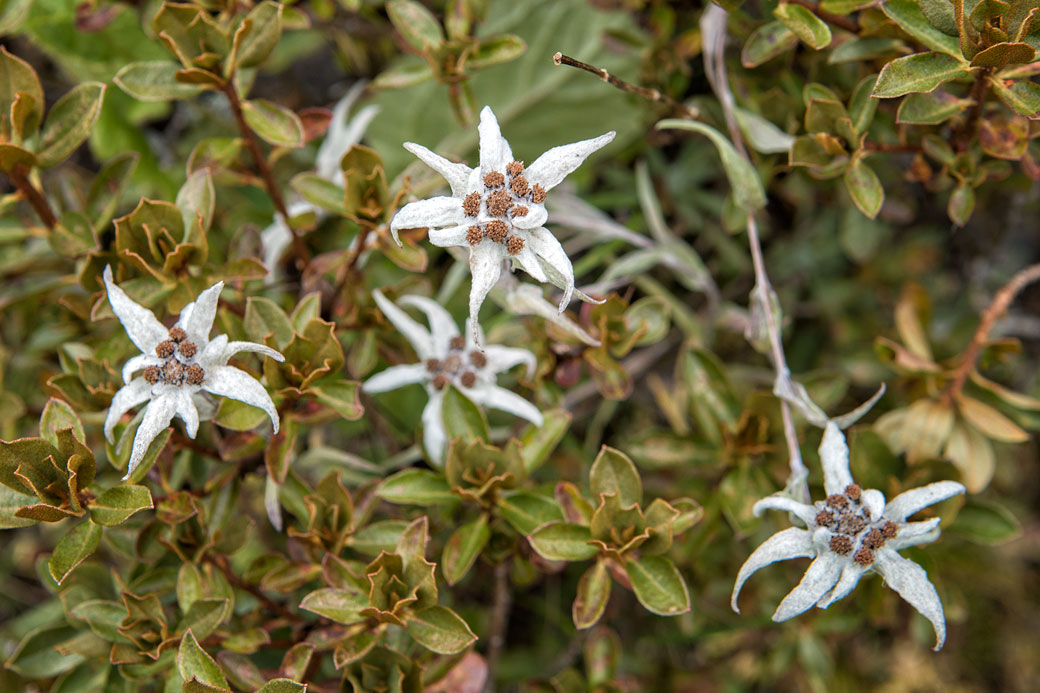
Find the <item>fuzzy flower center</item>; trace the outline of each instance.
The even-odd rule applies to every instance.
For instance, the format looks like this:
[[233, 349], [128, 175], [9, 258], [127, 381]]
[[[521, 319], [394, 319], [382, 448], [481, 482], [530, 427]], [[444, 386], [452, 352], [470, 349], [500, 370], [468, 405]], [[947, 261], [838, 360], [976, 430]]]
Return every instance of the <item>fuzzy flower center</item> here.
[[185, 384], [196, 386], [201, 385], [205, 378], [205, 370], [194, 361], [198, 351], [197, 345], [187, 339], [187, 333], [177, 326], [168, 331], [168, 339], [161, 341], [155, 348], [155, 354], [163, 363], [146, 367], [143, 374], [146, 381], [153, 385], [161, 383], [170, 385], [181, 386]]
[[467, 388], [473, 387], [478, 382], [478, 376], [474, 369], [479, 369], [487, 366], [487, 358], [483, 353], [475, 350], [467, 352], [465, 339], [459, 335], [450, 341], [450, 349], [443, 359], [431, 358], [426, 360], [424, 365], [432, 383], [438, 391], [450, 384], [460, 385]]
[[482, 207], [492, 219], [486, 222], [474, 224], [467, 229], [466, 238], [469, 245], [474, 246], [487, 239], [505, 246], [509, 255], [517, 255], [522, 252], [526, 244], [522, 229], [515, 228], [512, 219], [527, 216], [530, 210], [528, 204], [543, 204], [547, 193], [539, 184], [532, 185], [524, 176], [524, 165], [518, 161], [513, 161], [506, 165], [504, 172], [493, 171], [483, 175], [484, 194], [474, 191], [465, 196], [462, 203], [463, 211], [466, 217], [479, 217]]
[[828, 496], [826, 500], [816, 503], [818, 510], [814, 523], [819, 527], [827, 527], [832, 533], [829, 544], [830, 551], [843, 556], [852, 555], [854, 561], [865, 568], [873, 564], [876, 550], [898, 534], [898, 525], [894, 522], [872, 517], [870, 511], [862, 502], [862, 490], [856, 483], [845, 487], [844, 493]]

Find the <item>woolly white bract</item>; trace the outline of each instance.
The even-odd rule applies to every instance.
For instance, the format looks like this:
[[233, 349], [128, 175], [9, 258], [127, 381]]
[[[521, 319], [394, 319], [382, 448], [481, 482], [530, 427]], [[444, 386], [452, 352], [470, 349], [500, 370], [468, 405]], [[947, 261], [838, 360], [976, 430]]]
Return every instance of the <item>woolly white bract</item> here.
[[[464, 164], [451, 162], [418, 144], [406, 142], [403, 146], [448, 180], [452, 194], [408, 203], [391, 219], [391, 231], [400, 245], [397, 234], [400, 229], [427, 227], [433, 245], [469, 247], [472, 282], [469, 302], [471, 334], [479, 341], [477, 317], [482, 304], [501, 274], [503, 261], [508, 259], [540, 282], [550, 282], [563, 290], [559, 311], [564, 311], [575, 291], [572, 264], [558, 240], [544, 227], [547, 217], [545, 202], [546, 193], [559, 184], [591, 154], [611, 142], [616, 133], [610, 132], [595, 138], [553, 148], [547, 151], [526, 168], [515, 159], [491, 109], [485, 106], [480, 115], [479, 132], [480, 166], [471, 169]], [[583, 293], [577, 292], [579, 299], [590, 300]]]
[[369, 378], [363, 385], [363, 390], [370, 393], [378, 393], [417, 383], [423, 383], [429, 398], [422, 414], [423, 444], [429, 459], [438, 466], [443, 466], [448, 441], [442, 415], [444, 388], [450, 384], [475, 403], [517, 415], [540, 427], [543, 421], [540, 410], [521, 396], [496, 384], [496, 375], [520, 364], [526, 365], [529, 377], [537, 364], [534, 354], [527, 350], [494, 345], [478, 348], [471, 335], [463, 338], [450, 314], [436, 302], [426, 297], [410, 295], [399, 298], [399, 304], [417, 308], [425, 314], [429, 323], [429, 329], [422, 326], [377, 290], [372, 294], [381, 311], [412, 345], [420, 359], [420, 363], [393, 366]]
[[827, 499], [810, 505], [779, 495], [767, 497], [753, 506], [756, 516], [769, 508], [792, 513], [806, 524], [807, 529], [791, 528], [778, 532], [756, 549], [740, 569], [731, 597], [732, 608], [737, 612], [737, 598], [744, 582], [757, 570], [776, 561], [805, 557], [814, 559], [797, 587], [785, 597], [773, 615], [773, 621], [783, 621], [803, 613], [813, 606], [825, 608], [849, 594], [866, 572], [873, 570], [881, 574], [885, 582], [932, 623], [937, 640], [934, 650], [942, 649], [946, 634], [945, 618], [941, 601], [925, 570], [916, 563], [899, 555], [897, 550], [937, 540], [940, 533], [938, 518], [910, 523], [906, 518], [926, 507], [966, 491], [962, 484], [950, 481], [938, 482], [902, 493], [886, 504], [884, 495], [878, 490], [860, 488], [853, 480], [849, 468], [849, 451], [843, 434], [834, 422], [827, 425], [819, 450], [822, 462]]
[[142, 419], [134, 438], [126, 478], [135, 470], [153, 440], [177, 416], [184, 422], [187, 435], [194, 440], [200, 421], [199, 408], [211, 416], [213, 408], [205, 393], [231, 398], [262, 409], [270, 417], [276, 434], [279, 426], [279, 417], [271, 397], [260, 383], [247, 373], [226, 363], [237, 352], [247, 351], [258, 352], [282, 362], [280, 353], [264, 345], [239, 341], [229, 342], [226, 334], [209, 339], [223, 282], [219, 282], [202, 292], [195, 301], [184, 307], [175, 325], [168, 329], [147, 309], [135, 302], [113, 282], [111, 267], [106, 267], [103, 276], [110, 305], [131, 340], [143, 353], [128, 360], [121, 371], [125, 386], [114, 395], [104, 425], [105, 439], [114, 444], [113, 429], [123, 415], [132, 408], [147, 402]]

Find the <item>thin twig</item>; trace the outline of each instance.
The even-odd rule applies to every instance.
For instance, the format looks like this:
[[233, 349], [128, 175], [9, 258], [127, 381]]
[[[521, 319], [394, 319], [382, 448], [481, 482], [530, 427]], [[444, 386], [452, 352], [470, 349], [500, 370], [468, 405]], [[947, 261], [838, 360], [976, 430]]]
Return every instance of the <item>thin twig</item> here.
[[943, 394], [943, 401], [948, 403], [959, 394], [970, 374], [974, 369], [979, 356], [996, 321], [1007, 311], [1017, 294], [1031, 283], [1040, 280], [1040, 264], [1035, 264], [1018, 272], [998, 291], [993, 300], [983, 313], [979, 324], [970, 343], [960, 357], [960, 362], [955, 372], [953, 379]]
[[870, 151], [875, 151], [889, 153], [921, 153], [923, 150], [920, 145], [906, 144], [884, 143], [869, 141], [864, 141], [863, 145], [863, 149]]
[[975, 79], [968, 97], [974, 102], [968, 111], [962, 126], [958, 128], [952, 138], [954, 145], [958, 152], [966, 151], [974, 138], [988, 91], [988, 78], [991, 68], [984, 68], [975, 73]]
[[510, 581], [511, 559], [506, 559], [495, 565], [494, 571], [495, 584], [488, 642], [488, 649], [486, 657], [487, 675], [484, 691], [488, 693], [495, 693], [495, 676], [496, 668], [506, 644], [506, 637], [512, 600], [512, 594]]
[[258, 172], [264, 182], [265, 187], [291, 234], [293, 251], [301, 268], [309, 259], [309, 254], [298, 231], [291, 225], [290, 218], [284, 198], [274, 179], [271, 169], [261, 150], [258, 140], [246, 121], [239, 96], [232, 80], [228, 79], [224, 84], [223, 90], [228, 99], [230, 107], [238, 128], [251, 154]]
[[231, 585], [252, 595], [266, 607], [281, 616], [292, 621], [297, 621], [301, 618], [285, 606], [274, 601], [268, 597], [256, 585], [250, 585], [233, 573], [226, 557], [222, 555], [215, 556], [208, 554], [204, 556], [204, 560], [213, 565], [221, 572]]
[[680, 103], [656, 89], [633, 85], [612, 75], [605, 69], [596, 67], [558, 52], [553, 57], [554, 64], [558, 66], [565, 65], [581, 69], [596, 75], [603, 81], [623, 91], [637, 95], [648, 100], [666, 105], [674, 111], [688, 118], [696, 118], [700, 115], [696, 110]]
[[27, 171], [23, 166], [16, 166], [7, 173], [11, 181], [34, 210], [39, 218], [49, 229], [53, 229], [57, 223], [57, 219], [47, 200], [43, 195], [28, 178]]
[[787, 0], [792, 4], [800, 5], [808, 9], [812, 12], [820, 19], [836, 27], [855, 33], [859, 33], [859, 28], [858, 21], [820, 9], [818, 5], [808, 0]]
[[205, 445], [195, 440], [190, 438], [175, 430], [172, 436], [173, 442], [181, 448], [186, 448], [205, 456], [209, 457], [218, 461], [224, 461], [219, 451], [214, 448]]

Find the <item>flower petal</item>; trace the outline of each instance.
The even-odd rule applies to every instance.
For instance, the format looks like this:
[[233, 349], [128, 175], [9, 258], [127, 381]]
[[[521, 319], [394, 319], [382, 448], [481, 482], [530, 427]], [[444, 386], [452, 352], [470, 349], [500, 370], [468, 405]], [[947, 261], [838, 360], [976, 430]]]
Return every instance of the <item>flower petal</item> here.
[[194, 307], [185, 319], [182, 312], [182, 319], [179, 324], [187, 333], [189, 339], [199, 345], [207, 344], [211, 332], [218, 304], [219, 296], [222, 290], [224, 283], [220, 281], [202, 292], [194, 302]]
[[427, 297], [415, 295], [407, 295], [399, 298], [399, 305], [412, 306], [417, 308], [427, 315], [434, 353], [439, 354], [446, 354], [450, 349], [450, 340], [460, 335], [456, 322], [449, 312], [438, 303]]
[[804, 522], [810, 527], [814, 527], [817, 510], [815, 506], [801, 503], [789, 497], [780, 495], [773, 495], [762, 499], [755, 503], [752, 510], [755, 516], [761, 516], [765, 510], [780, 510], [793, 514]]
[[862, 491], [860, 502], [868, 511], [872, 520], [877, 520], [881, 518], [885, 510], [886, 505], [884, 495], [881, 491], [874, 489], [867, 489]]
[[823, 596], [816, 604], [817, 607], [824, 609], [828, 608], [833, 603], [842, 599], [852, 591], [869, 568], [865, 568], [850, 560], [846, 560], [845, 564], [842, 569], [841, 576], [837, 583], [832, 590]]
[[103, 276], [109, 302], [114, 313], [121, 323], [130, 339], [142, 353], [152, 353], [156, 345], [168, 337], [168, 330], [150, 311], [132, 300], [125, 292], [114, 283], [111, 268], [106, 265]]
[[196, 437], [199, 424], [199, 413], [194, 404], [191, 393], [186, 389], [181, 389], [176, 395], [176, 408], [175, 413], [184, 423], [187, 434], [192, 440]]
[[484, 350], [484, 354], [487, 361], [486, 370], [495, 374], [504, 372], [518, 365], [522, 364], [526, 366], [528, 378], [532, 377], [536, 366], [536, 359], [534, 354], [526, 349], [507, 347], [499, 345], [487, 345]]
[[893, 550], [901, 550], [908, 547], [935, 541], [940, 534], [939, 526], [941, 518], [933, 518], [925, 521], [900, 524], [897, 536], [887, 541], [885, 545]]
[[890, 501], [884, 511], [884, 518], [900, 522], [922, 509], [959, 494], [963, 494], [966, 490], [963, 484], [952, 481], [940, 481], [918, 488], [909, 490], [897, 496]]
[[740, 568], [733, 589], [731, 597], [731, 606], [734, 611], [740, 613], [736, 602], [743, 585], [749, 577], [760, 569], [777, 561], [803, 557], [813, 557], [816, 552], [811, 540], [811, 534], [806, 530], [795, 528], [789, 528], [773, 535], [759, 546], [748, 558]]
[[810, 565], [797, 587], [785, 597], [778, 607], [772, 618], [777, 622], [787, 620], [804, 612], [810, 608], [835, 586], [840, 577], [845, 559], [830, 552], [825, 552], [817, 557]]
[[568, 175], [580, 166], [587, 157], [613, 140], [616, 133], [612, 131], [598, 137], [552, 148], [545, 152], [526, 169], [526, 177], [532, 185], [539, 184], [547, 191], [555, 187]]
[[496, 385], [479, 381], [471, 388], [461, 387], [460, 389], [465, 395], [478, 404], [506, 412], [525, 419], [537, 426], [543, 425], [543, 417], [541, 411], [533, 404], [516, 393]]
[[279, 425], [279, 419], [277, 410], [270, 396], [264, 387], [254, 378], [240, 369], [230, 366], [215, 366], [206, 372], [206, 376], [201, 388], [215, 395], [231, 398], [259, 408], [265, 411], [271, 420], [274, 433], [278, 433]]
[[478, 346], [481, 338], [477, 330], [479, 326], [478, 319], [480, 309], [488, 294], [500, 277], [502, 268], [502, 260], [508, 254], [500, 244], [485, 244], [472, 248], [470, 255], [469, 262], [472, 278], [469, 300], [469, 316], [471, 336]]
[[564, 294], [559, 305], [559, 312], [563, 312], [569, 303], [574, 289], [574, 277], [572, 264], [558, 240], [544, 227], [528, 230], [529, 243], [535, 254], [539, 257], [542, 266], [552, 283], [563, 290]]
[[395, 239], [400, 244], [397, 233], [399, 229], [422, 228], [438, 228], [457, 225], [464, 221], [461, 203], [456, 197], [439, 196], [427, 199], [410, 202], [400, 209], [391, 220], [391, 230]]
[[441, 391], [434, 391], [429, 395], [429, 399], [423, 410], [421, 418], [423, 429], [423, 446], [430, 461], [433, 465], [439, 468], [443, 468], [447, 442], [447, 435], [442, 416], [443, 395]]
[[113, 429], [124, 414], [141, 403], [151, 398], [151, 385], [142, 378], [132, 381], [115, 393], [107, 413], [104, 428], [104, 434], [106, 439], [110, 444], [114, 444]]
[[175, 413], [177, 405], [177, 397], [175, 393], [167, 392], [153, 399], [145, 409], [142, 420], [136, 432], [126, 474], [124, 480], [130, 477], [143, 458], [153, 440], [168, 426]]
[[274, 349], [261, 344], [245, 341], [233, 341], [226, 344], [223, 351], [226, 356], [223, 363], [226, 363], [228, 358], [232, 355], [242, 352], [248, 352], [259, 353], [272, 358], [278, 362], [284, 362], [284, 357], [281, 353]]
[[533, 278], [540, 283], [545, 283], [548, 279], [542, 266], [530, 243], [525, 243], [524, 247], [518, 254], [510, 256], [515, 266], [519, 267], [525, 271]]
[[480, 121], [478, 127], [480, 164], [481, 178], [490, 172], [496, 171], [503, 172], [507, 163], [513, 162], [513, 155], [509, 144], [502, 135], [497, 119], [489, 106], [485, 106], [480, 113]]
[[438, 155], [422, 145], [406, 142], [402, 146], [446, 179], [454, 196], [459, 197], [466, 195], [468, 188], [467, 182], [472, 169], [463, 163], [454, 163]]
[[124, 365], [122, 371], [122, 377], [125, 384], [129, 383], [134, 373], [152, 365], [161, 365], [164, 361], [157, 356], [150, 354], [140, 354], [128, 360]]
[[533, 229], [544, 225], [547, 220], [547, 212], [545, 206], [541, 204], [532, 204], [527, 204], [528, 212], [525, 216], [512, 217], [511, 222], [516, 228], [523, 229]]
[[372, 295], [381, 312], [391, 322], [413, 347], [421, 360], [433, 357], [436, 353], [431, 333], [396, 305], [388, 299], [378, 290], [373, 290]]
[[467, 239], [467, 231], [471, 225], [459, 225], [438, 229], [430, 229], [428, 232], [428, 239], [434, 245], [440, 247], [450, 247], [457, 246], [466, 247], [470, 245]]
[[929, 580], [926, 571], [918, 564], [901, 556], [887, 547], [882, 547], [875, 553], [875, 566], [884, 577], [887, 584], [933, 624], [937, 640], [934, 650], [938, 651], [944, 645], [946, 634], [946, 626], [942, 603], [934, 586]]
[[849, 452], [844, 435], [836, 424], [828, 421], [825, 428], [824, 435], [819, 448], [819, 453], [823, 467], [825, 491], [829, 495], [840, 494], [844, 492], [845, 488], [854, 482], [849, 469]]
[[368, 393], [379, 393], [400, 388], [412, 384], [421, 383], [429, 376], [424, 364], [408, 364], [392, 366], [374, 375], [364, 382], [361, 389]]
[[207, 372], [213, 367], [222, 366], [226, 365], [228, 360], [233, 352], [228, 350], [228, 339], [227, 335], [222, 334], [217, 336], [204, 345], [199, 353], [196, 357], [196, 362]]

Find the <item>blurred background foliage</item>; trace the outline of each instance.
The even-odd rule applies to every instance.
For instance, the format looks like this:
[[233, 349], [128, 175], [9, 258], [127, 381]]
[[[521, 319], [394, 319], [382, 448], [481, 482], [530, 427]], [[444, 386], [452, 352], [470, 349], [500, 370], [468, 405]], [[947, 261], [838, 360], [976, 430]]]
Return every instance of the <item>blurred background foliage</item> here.
[[[405, 2], [322, 0], [284, 4], [277, 41], [259, 63], [222, 73], [242, 97], [289, 110], [267, 133], [266, 162], [283, 194], [318, 195], [296, 176], [311, 170], [332, 105], [361, 79], [378, 112], [344, 170], [347, 198], [329, 201], [329, 215], [293, 220], [308, 257], [281, 259], [266, 282], [260, 233], [279, 212], [246, 148], [222, 86], [157, 100], [136, 99], [114, 79], [129, 64], [172, 60], [153, 23], [161, 1], [4, 0], [0, 5], [4, 50], [33, 66], [48, 110], [78, 84], [106, 84], [79, 148], [45, 167], [6, 158], [0, 234], [0, 436], [6, 441], [53, 432], [75, 418], [99, 471], [86, 496], [67, 489], [53, 503], [83, 504], [94, 520], [45, 521], [15, 514], [29, 498], [1, 486], [0, 690], [180, 690], [186, 671], [235, 690], [255, 690], [276, 677], [308, 682], [314, 690], [478, 690], [490, 663], [496, 690], [554, 691], [661, 690], [1032, 690], [1040, 676], [1040, 545], [1036, 431], [1040, 424], [1040, 289], [1025, 288], [980, 346], [977, 372], [948, 394], [984, 310], [1012, 275], [1039, 257], [1034, 122], [996, 98], [979, 98], [967, 71], [926, 104], [867, 98], [876, 75], [896, 57], [951, 41], [969, 62], [1033, 4], [992, 2], [968, 45], [947, 25], [944, 1], [731, 3], [726, 57], [736, 102], [760, 128], [746, 137], [769, 199], [759, 221], [768, 271], [783, 309], [785, 348], [791, 370], [827, 413], [847, 412], [885, 382], [889, 390], [868, 418], [849, 432], [854, 478], [888, 495], [939, 479], [962, 479], [971, 493], [938, 507], [945, 529], [941, 542], [906, 554], [925, 567], [943, 599], [950, 632], [944, 651], [932, 654], [930, 625], [874, 577], [838, 605], [777, 626], [768, 618], [804, 566], [774, 565], [747, 584], [739, 616], [727, 604], [734, 576], [748, 553], [786, 522], [751, 516], [753, 502], [784, 487], [788, 460], [770, 364], [745, 338], [754, 279], [740, 212], [710, 141], [653, 125], [674, 110], [614, 89], [591, 75], [551, 63], [557, 50], [696, 108], [705, 122], [726, 129], [702, 63], [701, 3], [648, 0], [435, 0], [424, 14]], [[386, 363], [409, 362], [409, 348], [375, 310], [369, 291], [434, 295], [461, 321], [466, 311], [466, 280], [453, 257], [410, 232], [401, 251], [387, 241], [386, 222], [406, 195], [426, 196], [443, 184], [400, 146], [405, 140], [476, 163], [475, 111], [492, 106], [517, 157], [532, 159], [547, 148], [616, 129], [618, 137], [549, 198], [550, 227], [571, 254], [579, 286], [612, 298], [602, 306], [575, 304], [568, 313], [578, 331], [505, 310], [514, 296], [503, 290], [482, 314], [489, 341], [526, 346], [540, 359], [535, 377], [518, 384], [560, 430], [529, 431], [508, 417], [458, 410], [489, 459], [517, 435], [537, 458], [505, 486], [539, 500], [543, 519], [562, 518], [565, 495], [587, 493], [590, 466], [605, 444], [632, 458], [648, 499], [663, 498], [692, 516], [666, 552], [688, 587], [691, 610], [669, 619], [646, 612], [620, 578], [595, 628], [576, 630], [569, 612], [588, 564], [545, 560], [530, 549], [526, 520], [478, 497], [397, 496], [383, 480], [424, 465], [415, 443], [423, 401], [416, 389], [359, 398], [356, 384]], [[218, 278], [228, 281], [218, 331], [297, 350], [280, 372], [256, 360], [283, 414], [283, 432], [268, 446], [254, 411], [227, 402], [194, 446], [177, 432], [152, 450], [148, 504], [110, 524], [74, 573], [56, 576], [55, 546], [103, 525], [96, 498], [118, 486], [120, 456], [101, 439], [101, 421], [130, 349], [100, 293], [100, 268], [117, 262], [129, 292], [164, 316]], [[366, 565], [382, 551], [414, 552], [399, 537], [426, 515], [442, 605], [450, 606], [479, 638], [471, 654], [435, 654], [391, 629], [382, 644], [359, 642], [326, 605], [298, 608], [320, 590], [365, 586]], [[179, 232], [197, 247], [180, 268], [129, 263], [113, 218], [131, 226], [141, 198], [169, 201], [188, 223]], [[471, 563], [448, 547], [458, 528], [492, 526]], [[232, 30], [261, 3], [196, 2]], [[504, 648], [491, 647], [500, 572], [511, 586]], [[797, 419], [801, 449], [819, 487], [818, 430]], [[42, 191], [56, 218], [48, 225], [17, 191], [17, 175]], [[273, 478], [286, 529], [274, 530], [264, 511]], [[1030, 85], [1032, 57], [1016, 68]], [[851, 112], [855, 134], [836, 123]], [[936, 24], [909, 23], [915, 10]]]

